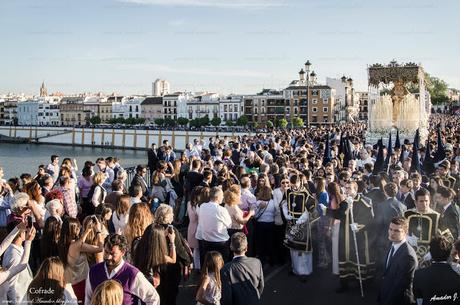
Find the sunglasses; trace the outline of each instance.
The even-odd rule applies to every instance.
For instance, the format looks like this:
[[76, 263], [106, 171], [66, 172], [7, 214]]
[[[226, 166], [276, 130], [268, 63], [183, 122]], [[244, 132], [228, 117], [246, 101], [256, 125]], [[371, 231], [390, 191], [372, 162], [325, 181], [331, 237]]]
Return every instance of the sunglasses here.
[[288, 181], [285, 181], [281, 182], [281, 184], [290, 184], [290, 182]]

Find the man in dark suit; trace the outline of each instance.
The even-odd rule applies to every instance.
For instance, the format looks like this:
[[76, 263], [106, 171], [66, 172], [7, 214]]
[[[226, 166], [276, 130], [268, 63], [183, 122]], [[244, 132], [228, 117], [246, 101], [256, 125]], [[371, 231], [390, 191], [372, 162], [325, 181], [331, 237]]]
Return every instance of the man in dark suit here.
[[414, 272], [418, 265], [416, 254], [413, 248], [407, 243], [406, 238], [408, 230], [408, 221], [403, 217], [394, 217], [390, 223], [388, 231], [388, 239], [393, 243], [387, 255], [385, 263], [384, 271], [378, 297], [378, 303], [381, 305], [393, 305], [398, 304], [402, 305], [409, 304], [415, 304], [414, 296], [412, 291], [413, 285]]
[[247, 238], [243, 233], [239, 232], [233, 235], [231, 239], [231, 243], [230, 247], [234, 254], [233, 260], [225, 265], [221, 271], [222, 292], [221, 305], [255, 305], [260, 304], [260, 299], [264, 286], [264, 279], [261, 261], [256, 258], [247, 257], [245, 254], [247, 251]]
[[380, 188], [381, 181], [381, 177], [377, 175], [371, 175], [369, 179], [370, 187], [372, 188], [364, 195], [367, 197], [371, 199], [373, 204], [374, 212], [377, 213], [380, 205], [382, 202], [386, 200], [386, 198], [385, 194]]
[[438, 201], [440, 217], [439, 224], [439, 229], [442, 231], [449, 230], [455, 240], [457, 240], [459, 236], [460, 228], [460, 224], [459, 213], [460, 215], [459, 207], [452, 202], [455, 195], [453, 191], [449, 188], [443, 186], [439, 186], [437, 192], [440, 196]]
[[212, 170], [204, 170], [202, 176], [203, 176], [203, 180], [202, 181], [199, 185], [199, 186], [206, 187], [211, 187], [211, 183], [214, 177], [211, 171]]
[[184, 187], [186, 196], [189, 197], [193, 189], [200, 184], [203, 180], [203, 175], [199, 172], [201, 167], [201, 161], [197, 159], [194, 159], [191, 164], [191, 167], [188, 173], [186, 174], [185, 179]]
[[236, 143], [233, 143], [233, 148], [231, 158], [232, 161], [235, 165], [236, 166], [240, 165], [240, 144], [238, 142], [234, 142]]
[[389, 242], [387, 234], [381, 234], [381, 232], [385, 232], [388, 228], [388, 225], [394, 217], [402, 217], [407, 208], [400, 202], [395, 198], [398, 191], [397, 185], [391, 181], [390, 183], [386, 184], [384, 188], [386, 195], [388, 198], [384, 201], [377, 207], [375, 207], [375, 225], [376, 227], [375, 236], [377, 236], [375, 246], [377, 250], [376, 255], [377, 267], [378, 271], [384, 271], [384, 266], [385, 261]]
[[442, 236], [438, 236], [433, 238], [430, 244], [430, 251], [432, 259], [432, 265], [428, 267], [416, 271], [414, 278], [414, 294], [418, 303], [421, 301], [423, 305], [432, 304], [442, 305], [447, 304], [458, 304], [460, 301], [460, 276], [455, 272], [447, 261], [451, 253], [452, 245], [446, 237]]
[[146, 166], [138, 165], [136, 168], [136, 173], [132, 180], [130, 185], [129, 192], [130, 196], [134, 197], [134, 186], [138, 185], [142, 188], [142, 192], [144, 197], [148, 198], [150, 194], [148, 189], [148, 185], [146, 181], [145, 182], [145, 178], [147, 171], [148, 170], [144, 167]]
[[155, 143], [152, 143], [150, 148], [147, 153], [148, 155], [148, 165], [150, 173], [150, 175], [151, 177], [153, 172], [157, 167], [159, 159], [157, 154], [156, 145]]
[[414, 197], [412, 192], [413, 188], [413, 181], [409, 179], [403, 179], [400, 183], [401, 200], [400, 201], [409, 209], [415, 208], [415, 202]]
[[371, 201], [375, 217], [373, 222], [370, 223], [369, 230], [373, 233], [369, 236], [372, 247], [377, 247], [382, 244], [381, 251], [376, 251], [375, 254], [377, 271], [384, 257], [385, 252], [387, 249], [388, 243], [388, 239], [386, 235], [380, 232], [385, 232], [389, 223], [393, 217], [386, 219], [382, 224], [377, 222], [379, 215], [382, 215], [381, 211], [383, 202], [387, 199], [385, 194], [381, 188], [381, 177], [378, 175], [370, 175], [369, 180], [370, 189], [365, 195]]

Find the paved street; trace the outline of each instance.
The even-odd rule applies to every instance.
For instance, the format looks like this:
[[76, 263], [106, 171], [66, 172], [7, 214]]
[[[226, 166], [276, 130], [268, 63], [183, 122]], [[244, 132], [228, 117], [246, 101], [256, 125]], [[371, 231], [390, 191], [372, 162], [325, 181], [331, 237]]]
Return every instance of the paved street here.
[[[265, 278], [265, 287], [262, 299], [262, 304], [273, 305], [287, 304], [292, 305], [365, 305], [376, 304], [377, 286], [374, 282], [365, 288], [365, 299], [361, 298], [358, 284], [351, 286], [349, 291], [341, 294], [334, 293], [338, 283], [337, 278], [333, 276], [329, 270], [320, 269], [316, 269], [306, 282], [301, 282], [298, 277], [289, 274], [289, 265], [283, 265], [285, 266], [264, 270]], [[196, 304], [194, 297], [196, 287], [191, 280], [181, 289], [177, 304], [184, 305], [189, 305]]]

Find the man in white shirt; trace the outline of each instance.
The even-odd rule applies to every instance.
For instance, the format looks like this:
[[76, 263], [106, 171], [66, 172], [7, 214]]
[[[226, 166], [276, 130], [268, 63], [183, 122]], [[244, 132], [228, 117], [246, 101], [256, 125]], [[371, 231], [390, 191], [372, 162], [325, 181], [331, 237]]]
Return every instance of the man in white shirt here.
[[56, 181], [59, 175], [59, 156], [57, 155], [52, 155], [51, 158], [51, 163], [47, 165], [46, 172], [52, 176], [54, 182]]
[[227, 210], [220, 205], [223, 200], [223, 190], [219, 187], [213, 187], [210, 192], [210, 201], [201, 205], [198, 211], [198, 224], [196, 238], [201, 241], [203, 251], [200, 250], [200, 258], [202, 265], [206, 253], [209, 251], [216, 251], [220, 252], [225, 262], [227, 262], [229, 258], [229, 236], [227, 230], [231, 225], [231, 218]]
[[[6, 297], [8, 301], [8, 304], [20, 304], [21, 300], [25, 297], [29, 285], [33, 278], [33, 275], [29, 265], [27, 263], [27, 267], [2, 285], [2, 286], [6, 285], [7, 288], [2, 287], [0, 291], [5, 292], [6, 290]], [[8, 269], [20, 264], [24, 253], [23, 243], [26, 239], [26, 231], [20, 231], [5, 252], [3, 259], [3, 268]], [[14, 230], [19, 221], [14, 221], [8, 224], [8, 231], [10, 232]]]

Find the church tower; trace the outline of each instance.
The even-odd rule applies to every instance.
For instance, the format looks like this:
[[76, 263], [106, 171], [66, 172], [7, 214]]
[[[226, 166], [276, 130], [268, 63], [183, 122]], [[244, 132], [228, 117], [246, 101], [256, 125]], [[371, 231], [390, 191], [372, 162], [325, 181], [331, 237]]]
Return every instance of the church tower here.
[[47, 90], [45, 86], [44, 81], [43, 81], [41, 86], [40, 89], [40, 97], [43, 97], [48, 96]]

